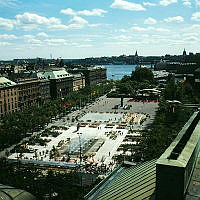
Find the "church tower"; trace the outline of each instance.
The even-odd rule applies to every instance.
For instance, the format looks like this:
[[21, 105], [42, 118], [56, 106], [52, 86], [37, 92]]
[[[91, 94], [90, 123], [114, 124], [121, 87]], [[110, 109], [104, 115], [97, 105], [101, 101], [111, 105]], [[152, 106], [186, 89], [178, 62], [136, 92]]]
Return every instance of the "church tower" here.
[[183, 56], [186, 56], [187, 54], [185, 49], [184, 47]]
[[135, 55], [137, 58], [138, 56], [137, 49]]

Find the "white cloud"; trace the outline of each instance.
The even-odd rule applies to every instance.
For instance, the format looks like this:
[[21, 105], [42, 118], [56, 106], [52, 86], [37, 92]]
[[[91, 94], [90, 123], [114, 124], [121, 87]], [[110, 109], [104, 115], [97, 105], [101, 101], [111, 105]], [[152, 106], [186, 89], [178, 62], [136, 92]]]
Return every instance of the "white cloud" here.
[[142, 27], [134, 26], [136, 27], [132, 27], [131, 30], [138, 31], [146, 31], [147, 29]]
[[45, 32], [41, 32], [36, 35], [39, 37], [49, 37], [48, 34], [44, 33]]
[[[71, 24], [66, 25], [61, 23], [60, 19], [53, 17], [49, 18], [37, 15], [38, 14], [30, 13], [26, 13], [22, 14], [16, 15], [16, 23], [19, 28], [23, 28], [25, 30], [29, 30], [43, 28], [47, 28], [53, 31], [59, 30], [63, 30], [78, 29], [83, 28], [87, 25], [90, 26], [87, 20], [86, 20], [81, 17], [74, 15], [72, 19], [68, 22]], [[46, 36], [43, 32], [43, 37], [46, 37], [47, 35]]]
[[54, 31], [61, 30], [69, 30], [70, 29], [69, 25], [59, 24], [55, 24], [57, 25], [52, 25], [48, 27], [49, 29]]
[[80, 15], [91, 16], [103, 16], [104, 13], [107, 13], [107, 11], [100, 9], [95, 9], [91, 10], [92, 11], [88, 10], [78, 11], [79, 16]]
[[200, 0], [195, 0], [196, 5], [199, 6], [200, 6]]
[[1, 18], [0, 16], [0, 30], [3, 30], [1, 29], [6, 30], [12, 30], [14, 27], [15, 21], [13, 20], [8, 19], [4, 18]]
[[0, 0], [0, 6], [6, 6], [7, 7], [16, 6], [18, 1], [16, 0]]
[[64, 39], [47, 39], [43, 41], [48, 42], [59, 43], [63, 43], [67, 41]]
[[154, 30], [158, 32], [170, 32], [170, 30], [169, 29], [161, 28], [156, 28], [150, 27], [152, 28], [148, 30]]
[[156, 19], [150, 17], [148, 18], [144, 21], [144, 24], [156, 24], [157, 23]]
[[161, 0], [160, 3], [160, 5], [165, 6], [167, 6], [174, 3], [177, 3], [177, 0]]
[[107, 13], [108, 12], [102, 9], [95, 9], [89, 10], [75, 11], [70, 8], [66, 8], [68, 9], [64, 9], [60, 11], [60, 13], [68, 15], [76, 15], [91, 16], [101, 16], [102, 18], [103, 14]]
[[16, 19], [18, 24], [25, 25], [33, 25], [31, 24], [40, 25], [44, 25], [48, 26], [62, 23], [60, 21], [60, 20], [54, 17], [48, 18], [42, 16], [36, 15], [38, 14], [31, 13], [25, 12], [27, 13], [21, 14], [16, 15]]
[[190, 0], [181, 0], [183, 1], [183, 5], [189, 7], [191, 7], [192, 4], [191, 4]]
[[118, 40], [121, 41], [128, 41], [132, 39], [132, 36], [123, 35], [120, 35], [112, 37], [112, 39]]
[[0, 34], [0, 39], [5, 40], [14, 40], [18, 38], [16, 35], [10, 34], [11, 35], [6, 34], [2, 34], [1, 36]]
[[200, 12], [195, 12], [197, 13], [193, 13], [191, 19], [191, 20], [196, 21], [200, 21]]
[[114, 0], [114, 1], [110, 7], [113, 8], [126, 10], [135, 11], [145, 11], [146, 9], [140, 4], [130, 2], [123, 0]]
[[32, 39], [36, 37], [33, 35], [23, 35], [22, 38], [25, 39]]
[[70, 8], [66, 8], [68, 9], [63, 9], [59, 12], [66, 15], [77, 15], [75, 14], [77, 13]]
[[181, 16], [177, 16], [173, 17], [169, 17], [163, 20], [168, 23], [171, 22], [178, 22], [179, 23], [184, 22], [184, 18]]
[[79, 44], [81, 45], [77, 45], [77, 47], [82, 48], [86, 48], [94, 46], [91, 44]]
[[42, 41], [37, 39], [31, 38], [32, 39], [28, 39], [27, 42], [33, 44], [41, 44], [42, 42]]
[[194, 24], [188, 29], [191, 30], [195, 30], [199, 29], [200, 31], [200, 25], [198, 24]]
[[[53, 17], [48, 18], [48, 17], [41, 16], [34, 13], [30, 13], [26, 12], [25, 13], [16, 15], [16, 19], [14, 20], [3, 18], [0, 17], [0, 31], [3, 30], [13, 30], [15, 26], [18, 29], [22, 29], [25, 31], [30, 31], [34, 29], [48, 29], [54, 31], [61, 30], [80, 29], [86, 27], [95, 27], [103, 25], [101, 24], [91, 24], [86, 20], [79, 16], [75, 15], [73, 17], [69, 22], [69, 24], [62, 24], [61, 20], [57, 18]], [[39, 33], [38, 37], [47, 37], [49, 36], [45, 33]]]
[[189, 33], [185, 33], [184, 32], [183, 37], [185, 37], [198, 36], [199, 34], [200, 33], [192, 32], [187, 32]]
[[86, 42], [92, 42], [94, 40], [88, 39], [83, 40]]
[[6, 46], [11, 45], [11, 43], [5, 42], [0, 42], [0, 46]]
[[143, 2], [143, 5], [146, 6], [156, 6], [156, 3], [147, 2]]
[[[102, 26], [103, 24], [88, 24], [89, 27], [99, 27], [99, 26]], [[104, 25], [106, 25], [104, 24]]]
[[147, 31], [148, 33], [148, 31], [152, 32], [150, 31], [163, 32], [169, 32], [169, 29], [162, 28], [150, 27], [152, 26], [146, 27], [141, 27], [135, 26], [130, 29], [136, 31], [137, 31], [141, 32], [139, 31], [144, 31], [142, 32]]
[[88, 21], [84, 19], [83, 18], [78, 16], [74, 16], [70, 21], [70, 23], [77, 24], [84, 24], [82, 25], [87, 24], [88, 24]]
[[106, 42], [103, 44], [111, 46], [117, 46], [115, 45], [119, 46], [123, 46], [122, 45], [124, 46], [135, 45], [141, 45], [145, 43], [144, 41], [121, 41], [117, 42]]
[[199, 38], [194, 36], [193, 36], [190, 36], [183, 38], [183, 40], [188, 41], [196, 41], [194, 42], [199, 41]]
[[120, 29], [115, 32], [120, 32], [124, 33], [128, 31], [125, 29]]

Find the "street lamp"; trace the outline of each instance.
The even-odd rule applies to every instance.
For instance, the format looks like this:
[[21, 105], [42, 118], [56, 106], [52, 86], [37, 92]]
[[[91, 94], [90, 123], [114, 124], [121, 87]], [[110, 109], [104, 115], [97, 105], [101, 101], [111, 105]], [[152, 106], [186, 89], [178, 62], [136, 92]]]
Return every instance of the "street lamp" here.
[[82, 160], [81, 149], [81, 138], [80, 137], [82, 133], [78, 133], [80, 132], [77, 133], [79, 138], [80, 152], [80, 167], [81, 165]]

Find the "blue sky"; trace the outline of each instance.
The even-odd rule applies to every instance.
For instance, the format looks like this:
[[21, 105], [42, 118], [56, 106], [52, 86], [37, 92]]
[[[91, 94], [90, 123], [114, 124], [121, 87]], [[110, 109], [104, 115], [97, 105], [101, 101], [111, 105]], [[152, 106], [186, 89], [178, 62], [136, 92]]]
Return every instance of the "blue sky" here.
[[80, 58], [119, 55], [123, 54], [128, 55], [134, 54], [137, 49], [140, 56], [150, 55], [181, 54], [185, 47], [187, 52], [200, 52], [200, 0], [55, 0], [0, 0], [0, 60], [19, 58], [32, 58], [37, 57], [50, 58], [51, 53], [53, 58]]

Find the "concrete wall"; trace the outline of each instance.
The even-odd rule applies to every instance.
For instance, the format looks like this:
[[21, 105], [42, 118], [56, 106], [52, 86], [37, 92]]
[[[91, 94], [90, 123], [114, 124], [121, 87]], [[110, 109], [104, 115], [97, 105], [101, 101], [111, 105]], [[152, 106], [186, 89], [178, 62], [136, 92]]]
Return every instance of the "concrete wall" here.
[[[158, 160], [156, 164], [156, 200], [167, 200], [171, 199], [176, 200], [180, 200], [184, 199], [185, 194], [189, 185], [195, 164], [200, 148], [200, 121], [199, 123], [200, 113], [196, 111], [180, 132], [177, 137], [163, 154]], [[172, 153], [176, 153], [175, 150], [179, 146], [184, 145], [182, 150], [178, 155], [178, 157], [171, 157]], [[183, 138], [190, 138], [186, 141], [184, 141]]]

